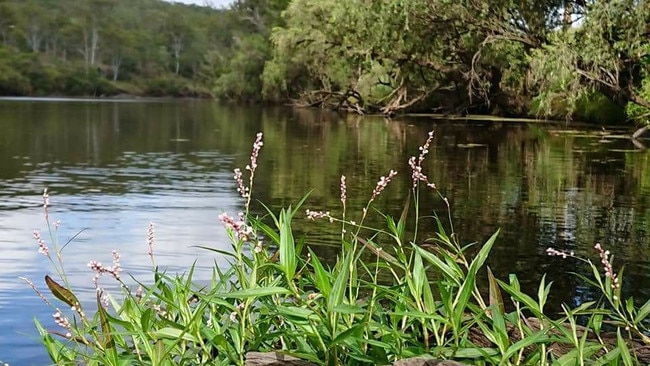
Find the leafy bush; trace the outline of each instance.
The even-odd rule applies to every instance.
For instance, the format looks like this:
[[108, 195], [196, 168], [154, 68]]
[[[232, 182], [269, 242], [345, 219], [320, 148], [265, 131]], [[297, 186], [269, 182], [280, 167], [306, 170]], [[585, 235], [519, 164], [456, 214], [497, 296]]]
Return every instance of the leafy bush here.
[[[630, 103], [626, 106], [625, 111], [628, 117], [632, 120], [640, 124], [645, 125], [650, 124], [650, 109], [644, 107], [640, 105], [632, 103]], [[650, 81], [646, 76], [642, 82], [641, 87], [637, 91], [642, 98], [646, 100], [650, 100]]]
[[31, 85], [29, 79], [19, 71], [22, 60], [14, 53], [4, 47], [0, 47], [0, 95], [11, 95], [16, 96], [27, 95], [31, 93]]
[[158, 77], [160, 78], [155, 78], [147, 82], [145, 92], [149, 95], [158, 97], [169, 96], [180, 96], [184, 86], [181, 80], [177, 78], [171, 77]]
[[68, 70], [62, 77], [61, 81], [65, 95], [84, 96], [99, 96], [112, 95], [116, 93], [116, 90], [108, 80], [104, 78], [98, 70], [94, 69], [86, 70], [82, 68], [76, 68]]

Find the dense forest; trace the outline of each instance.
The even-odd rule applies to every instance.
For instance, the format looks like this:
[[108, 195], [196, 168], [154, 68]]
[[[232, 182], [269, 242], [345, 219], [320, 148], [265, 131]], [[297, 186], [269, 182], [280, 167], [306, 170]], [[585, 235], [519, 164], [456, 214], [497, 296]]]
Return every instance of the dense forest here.
[[648, 120], [650, 105], [650, 1], [642, 0], [236, 0], [226, 9], [182, 5], [155, 0], [0, 0], [0, 95], [112, 95], [117, 94], [189, 96], [207, 96], [236, 101], [291, 102], [295, 104], [350, 110], [360, 113], [434, 112], [460, 114], [475, 113], [511, 116], [542, 115], [557, 118], [576, 118], [604, 122], [632, 120], [642, 124]]

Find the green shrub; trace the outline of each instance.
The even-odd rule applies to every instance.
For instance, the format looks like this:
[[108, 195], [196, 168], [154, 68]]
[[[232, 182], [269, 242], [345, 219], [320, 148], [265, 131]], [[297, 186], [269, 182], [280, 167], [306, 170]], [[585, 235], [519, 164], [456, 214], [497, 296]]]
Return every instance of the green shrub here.
[[0, 95], [21, 96], [30, 94], [32, 90], [29, 78], [22, 74], [20, 66], [23, 61], [19, 55], [4, 47], [0, 47]]
[[182, 80], [178, 78], [174, 77], [161, 77], [155, 78], [147, 82], [147, 85], [145, 90], [146, 94], [157, 97], [172, 96], [178, 96], [182, 95], [184, 84]]
[[[650, 110], [647, 108], [634, 103], [630, 103], [626, 106], [625, 111], [629, 119], [635, 121], [636, 123], [644, 125], [650, 123]], [[646, 100], [650, 100], [650, 82], [649, 78], [645, 77], [642, 82], [641, 87], [637, 91], [642, 98]]]
[[87, 69], [80, 67], [76, 67], [68, 69], [61, 77], [61, 83], [63, 86], [63, 91], [66, 95], [81, 96], [103, 96], [115, 94], [117, 91], [107, 79], [105, 79], [97, 69]]

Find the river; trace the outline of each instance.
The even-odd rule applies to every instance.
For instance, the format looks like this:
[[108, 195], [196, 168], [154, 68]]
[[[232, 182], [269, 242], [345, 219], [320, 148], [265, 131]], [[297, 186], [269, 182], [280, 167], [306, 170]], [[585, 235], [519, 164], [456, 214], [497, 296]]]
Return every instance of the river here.
[[[340, 212], [339, 190], [340, 174], [347, 175], [348, 215], [359, 216], [379, 177], [394, 169], [399, 173], [375, 205], [394, 216], [399, 215], [410, 189], [409, 156], [416, 155], [429, 130], [435, 130], [435, 137], [423, 169], [450, 203], [453, 228], [463, 243], [482, 242], [498, 229], [502, 231], [488, 263], [498, 277], [505, 279], [509, 273], [517, 273], [526, 289], [534, 292], [543, 272], [554, 282], [551, 309], [564, 302], [575, 305], [595, 296], [593, 291], [567, 272], [586, 270], [574, 261], [545, 256], [546, 247], [554, 247], [597, 259], [593, 246], [598, 241], [613, 253], [615, 268], [625, 263], [624, 291], [642, 303], [648, 298], [650, 281], [650, 151], [638, 149], [614, 129], [591, 129], [558, 123], [494, 122], [486, 120], [445, 120], [422, 117], [387, 119], [306, 110], [226, 105], [208, 101], [176, 100], [135, 100], [129, 101], [0, 99], [0, 348], [0, 360], [11, 365], [43, 365], [49, 362], [45, 349], [40, 346], [33, 323], [34, 316], [55, 330], [51, 310], [20, 277], [27, 277], [45, 292], [44, 274], [55, 274], [53, 265], [38, 251], [32, 232], [37, 229], [52, 249], [54, 238], [66, 246], [61, 255], [70, 281], [85, 302], [93, 299], [92, 271], [85, 265], [92, 260], [111, 263], [111, 250], [120, 251], [123, 270], [139, 280], [151, 281], [151, 264], [147, 252], [147, 226], [154, 222], [156, 263], [170, 272], [184, 272], [196, 261], [196, 281], [208, 281], [213, 265], [225, 266], [225, 260], [196, 246], [209, 246], [224, 250], [230, 248], [217, 216], [224, 211], [234, 215], [244, 206], [233, 179], [233, 168], [246, 166], [256, 132], [263, 131], [264, 139], [253, 197], [276, 208], [294, 203], [311, 190], [305, 209]], [[301, 215], [296, 223], [296, 231], [307, 234], [307, 243], [326, 259], [334, 258], [338, 250], [336, 228], [326, 222], [309, 222]], [[422, 212], [447, 217], [446, 207], [432, 190], [422, 193]], [[47, 186], [50, 196], [49, 218], [51, 223], [61, 220], [53, 237], [48, 234], [42, 204], [42, 191]], [[380, 216], [372, 212], [369, 223], [381, 226]], [[422, 225], [425, 232], [434, 230], [431, 223]], [[101, 278], [100, 283], [110, 288], [109, 278]]]

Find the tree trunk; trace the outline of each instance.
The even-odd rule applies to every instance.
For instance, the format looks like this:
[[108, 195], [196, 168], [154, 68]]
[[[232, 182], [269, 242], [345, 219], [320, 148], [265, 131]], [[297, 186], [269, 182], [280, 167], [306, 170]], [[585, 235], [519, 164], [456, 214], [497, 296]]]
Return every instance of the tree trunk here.
[[121, 57], [118, 55], [114, 55], [112, 60], [112, 64], [113, 80], [114, 82], [118, 80], [119, 73], [119, 69], [121, 64]]
[[40, 28], [37, 24], [33, 24], [29, 26], [29, 30], [28, 41], [31, 47], [32, 52], [36, 53], [39, 52], [42, 39], [40, 32]]
[[177, 35], [174, 35], [173, 40], [172, 48], [173, 50], [175, 61], [175, 74], [178, 75], [180, 70], [180, 55], [182, 48], [182, 40], [181, 36]]
[[572, 23], [573, 9], [574, 3], [573, 5], [573, 0], [565, 0], [564, 3], [563, 24], [563, 30], [567, 30], [571, 27]]
[[633, 134], [631, 138], [633, 139], [631, 140], [636, 140], [647, 131], [650, 129], [650, 126], [646, 125], [636, 130]]
[[98, 45], [99, 38], [98, 29], [95, 24], [93, 26], [92, 33], [91, 48], [90, 65], [94, 65], [95, 64], [96, 56]]
[[90, 64], [90, 62], [89, 64], [90, 58], [89, 59], [90, 53], [89, 38], [87, 30], [84, 28], [82, 32], [83, 36], [83, 43], [82, 47], [83, 47], [80, 51], [84, 57], [84, 63], [86, 70], [87, 70]]

